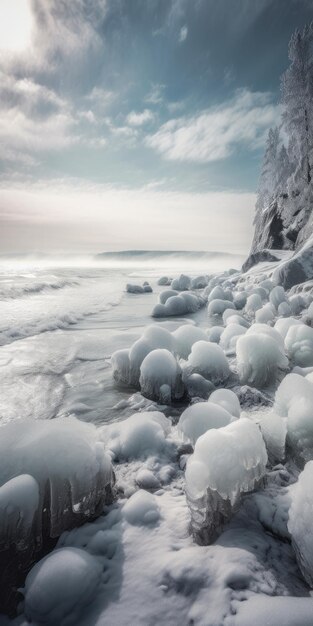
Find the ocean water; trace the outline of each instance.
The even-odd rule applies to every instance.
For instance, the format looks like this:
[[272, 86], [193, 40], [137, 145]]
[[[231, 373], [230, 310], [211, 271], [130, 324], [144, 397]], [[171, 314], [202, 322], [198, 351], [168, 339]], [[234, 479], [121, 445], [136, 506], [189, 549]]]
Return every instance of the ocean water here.
[[[99, 424], [121, 418], [121, 413], [115, 406], [131, 395], [132, 390], [117, 387], [112, 381], [110, 359], [112, 352], [117, 349], [128, 347], [139, 337], [147, 325], [156, 322], [149, 316], [162, 288], [157, 286], [157, 278], [165, 274], [175, 277], [183, 271], [193, 276], [205, 273], [212, 274], [230, 267], [240, 267], [242, 258], [229, 255], [202, 253], [125, 253], [104, 255], [93, 258], [65, 258], [53, 259], [48, 257], [3, 259], [0, 264], [0, 372], [2, 383], [0, 402], [0, 424], [23, 417], [49, 419], [58, 416], [75, 415], [81, 419]], [[206, 314], [203, 310], [188, 318], [175, 318], [159, 322], [172, 330], [186, 321], [207, 325]], [[147, 279], [153, 287], [153, 294], [129, 294], [124, 291], [127, 282], [141, 283]]]

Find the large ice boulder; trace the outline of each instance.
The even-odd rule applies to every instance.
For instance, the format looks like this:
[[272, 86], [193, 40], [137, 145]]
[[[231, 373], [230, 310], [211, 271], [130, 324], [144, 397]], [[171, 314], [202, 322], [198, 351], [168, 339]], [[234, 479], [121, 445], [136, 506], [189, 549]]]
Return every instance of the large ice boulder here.
[[193, 344], [201, 340], [205, 341], [209, 341], [209, 339], [205, 332], [200, 328], [196, 326], [190, 324], [186, 324], [181, 326], [172, 333], [175, 341], [175, 350], [180, 358], [187, 359], [191, 351]]
[[158, 349], [150, 352], [143, 361], [140, 368], [140, 377], [139, 382], [142, 394], [148, 398], [165, 404], [169, 404], [173, 401], [181, 399], [184, 394], [184, 388], [181, 376], [181, 368], [173, 354], [165, 349]]
[[300, 475], [297, 483], [291, 486], [289, 490], [291, 497], [291, 505], [289, 511], [288, 529], [291, 535], [293, 547], [295, 551], [298, 563], [304, 577], [311, 588], [313, 588], [313, 530], [312, 526], [313, 510], [313, 492], [312, 488], [313, 480], [313, 461], [309, 461], [305, 466], [304, 470]]
[[210, 402], [217, 404], [221, 406], [225, 409], [234, 417], [239, 418], [241, 410], [240, 403], [238, 397], [235, 392], [229, 389], [220, 388], [212, 392], [210, 396]]
[[225, 300], [226, 299], [224, 290], [221, 286], [217, 285], [216, 286], [212, 288], [208, 287], [204, 292], [207, 296], [208, 302], [210, 302], [214, 300], [215, 299]]
[[313, 366], [313, 328], [303, 324], [299, 325], [294, 325], [290, 327], [285, 338], [285, 346], [290, 358], [296, 366], [307, 367]]
[[209, 277], [207, 276], [202, 275], [196, 277], [191, 280], [191, 289], [204, 289], [208, 284]]
[[207, 402], [199, 402], [196, 404], [189, 406], [181, 415], [178, 424], [178, 429], [185, 439], [189, 440], [194, 445], [198, 438], [210, 429], [220, 428], [229, 424], [234, 417], [223, 407], [210, 401]]
[[267, 335], [277, 342], [283, 351], [284, 349], [284, 342], [282, 337], [280, 333], [274, 328], [270, 326], [265, 323], [253, 323], [247, 332], [247, 335], [263, 334]]
[[170, 289], [162, 291], [159, 295], [159, 301], [161, 304], [165, 304], [166, 302], [170, 297], [178, 295], [178, 291], [176, 290]]
[[203, 341], [199, 341], [192, 345], [192, 349], [187, 361], [184, 365], [184, 376], [196, 373], [201, 375], [214, 384], [222, 384], [230, 376], [230, 370], [228, 361], [222, 349], [215, 343]]
[[271, 291], [269, 295], [269, 300], [271, 304], [276, 308], [274, 309], [278, 309], [279, 305], [284, 302], [286, 301], [286, 296], [285, 291], [283, 287], [279, 285], [276, 285]]
[[193, 373], [189, 375], [183, 371], [183, 382], [185, 386], [186, 392], [189, 398], [199, 398], [208, 399], [209, 395], [215, 388], [212, 382], [203, 377], [202, 375], [197, 373]]
[[261, 308], [256, 311], [255, 316], [255, 320], [257, 323], [266, 324], [273, 321], [275, 317], [275, 314], [273, 305], [269, 303], [265, 303]]
[[273, 340], [272, 337], [265, 333], [249, 334], [247, 333], [238, 339], [236, 344], [237, 364], [238, 372], [241, 384], [247, 384], [259, 388], [265, 387], [273, 383], [280, 376], [281, 372], [287, 369], [289, 362], [282, 348], [277, 341]]
[[186, 474], [186, 491], [188, 504], [190, 508], [193, 533], [198, 543], [207, 544], [215, 540], [226, 522], [228, 522], [240, 501], [242, 494], [253, 490], [260, 482], [265, 473], [267, 461], [267, 455], [265, 445], [259, 427], [253, 422], [246, 418], [241, 418], [222, 428], [209, 430], [197, 439], [194, 451], [187, 463]]
[[264, 414], [262, 411], [259, 424], [266, 447], [269, 461], [272, 465], [283, 462], [285, 458], [285, 451], [287, 430], [286, 421], [273, 412]]
[[220, 340], [221, 334], [223, 333], [224, 329], [224, 327], [222, 326], [213, 326], [207, 329], [207, 335], [210, 342], [216, 343], [218, 344]]
[[209, 316], [218, 315], [222, 315], [226, 309], [235, 309], [235, 305], [230, 301], [223, 299], [214, 299], [209, 301], [208, 308], [208, 314]]
[[156, 411], [143, 412], [134, 414], [125, 420], [119, 422], [115, 422], [101, 429], [101, 437], [110, 453], [115, 460], [125, 460], [146, 458], [152, 455], [157, 456], [171, 449], [171, 447], [167, 440], [167, 437], [171, 429], [171, 423], [169, 419], [165, 417], [163, 413]]
[[65, 547], [54, 551], [36, 564], [27, 577], [23, 591], [25, 599], [24, 613], [29, 622], [40, 626], [75, 625], [80, 621], [84, 610], [94, 599], [100, 586], [102, 570], [101, 564], [85, 550], [73, 547]]
[[172, 289], [179, 291], [182, 291], [189, 290], [191, 286], [191, 280], [189, 276], [182, 274], [178, 277], [179, 278], [174, 279], [171, 284]]
[[297, 461], [301, 464], [305, 461], [313, 459], [313, 415], [312, 411], [313, 403], [313, 383], [308, 379], [296, 373], [291, 373], [284, 378], [277, 390], [275, 396], [274, 411], [283, 418], [286, 418], [287, 428], [287, 441]]
[[227, 352], [235, 352], [236, 346], [237, 341], [240, 336], [245, 334], [246, 328], [239, 324], [235, 323], [231, 323], [227, 325], [220, 338], [220, 344], [221, 348]]
[[164, 304], [160, 303], [155, 306], [152, 312], [152, 317], [157, 317], [180, 316], [195, 312], [205, 304], [205, 299], [201, 295], [190, 292], [182, 292], [178, 295], [173, 295], [167, 298]]
[[245, 306], [245, 310], [248, 315], [253, 315], [257, 312], [256, 311], [262, 308], [262, 300], [260, 295], [256, 293], [255, 293], [248, 296], [247, 301]]
[[284, 318], [278, 319], [275, 323], [274, 328], [280, 333], [283, 338], [284, 340], [291, 326], [296, 325], [301, 325], [302, 323], [301, 321], [292, 317], [286, 317], [288, 318]]

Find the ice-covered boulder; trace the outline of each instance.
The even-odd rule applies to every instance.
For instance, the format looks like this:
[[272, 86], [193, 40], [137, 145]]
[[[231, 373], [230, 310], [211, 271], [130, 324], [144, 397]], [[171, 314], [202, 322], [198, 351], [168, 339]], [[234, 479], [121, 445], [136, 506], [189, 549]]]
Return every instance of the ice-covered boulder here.
[[266, 472], [267, 456], [265, 445], [259, 427], [248, 418], [241, 418], [220, 429], [211, 429], [197, 439], [194, 451], [187, 463], [186, 474], [186, 495], [191, 514], [192, 527], [195, 538], [199, 543], [208, 544], [215, 540], [238, 506], [242, 494], [254, 490]]
[[75, 625], [80, 621], [83, 611], [94, 599], [100, 586], [102, 570], [101, 564], [85, 550], [73, 547], [65, 547], [54, 551], [36, 564], [27, 577], [23, 591], [25, 602], [24, 613], [29, 622], [40, 626]]
[[233, 417], [239, 418], [241, 410], [240, 403], [237, 395], [232, 390], [220, 388], [212, 392], [210, 396], [210, 402], [214, 403], [219, 405], [228, 411]]
[[234, 293], [233, 299], [236, 309], [240, 310], [244, 308], [246, 304], [247, 300], [247, 295], [245, 291], [241, 291], [243, 292], [238, 292]]
[[238, 338], [236, 346], [237, 364], [238, 372], [241, 384], [248, 384], [260, 388], [265, 387], [273, 383], [279, 376], [282, 371], [288, 368], [289, 362], [281, 346], [267, 334], [263, 333], [255, 334], [246, 334]]
[[192, 279], [191, 282], [191, 289], [203, 289], [207, 286], [208, 282], [208, 276], [205, 276], [201, 275], [203, 276], [198, 276]]
[[220, 340], [220, 344], [221, 348], [227, 352], [235, 352], [236, 346], [237, 341], [240, 336], [245, 334], [246, 328], [239, 324], [233, 323], [229, 323], [226, 327], [221, 335]]
[[136, 294], [140, 293], [144, 293], [144, 289], [143, 286], [135, 284], [129, 284], [129, 282], [126, 286], [126, 292]]
[[226, 326], [230, 324], [238, 324], [244, 327], [244, 328], [248, 328], [251, 326], [250, 325], [249, 321], [244, 318], [243, 316], [236, 313], [230, 316], [227, 316], [227, 318], [225, 322], [226, 324]]
[[216, 344], [212, 342], [199, 341], [192, 345], [192, 349], [187, 361], [184, 366], [184, 376], [188, 376], [192, 374], [197, 373], [209, 380], [214, 384], [221, 384], [228, 379], [230, 372], [228, 361], [222, 349]]
[[38, 523], [40, 528], [39, 512], [40, 492], [38, 484], [34, 477], [27, 474], [21, 474], [5, 482], [0, 488], [0, 552], [13, 546], [17, 546], [18, 551], [27, 550], [33, 550], [36, 539], [36, 535], [34, 531]]
[[269, 303], [265, 303], [261, 308], [256, 311], [255, 316], [255, 320], [257, 323], [266, 324], [273, 321], [275, 317], [275, 314], [273, 310], [273, 306]]
[[202, 375], [195, 373], [189, 375], [183, 372], [183, 382], [185, 386], [186, 391], [189, 398], [200, 398], [207, 399], [212, 391], [215, 389], [213, 383], [202, 376]]
[[179, 291], [182, 291], [189, 290], [191, 286], [191, 280], [189, 276], [182, 274], [178, 278], [174, 279], [171, 284], [172, 289]]
[[[289, 303], [291, 310], [291, 315], [299, 315], [301, 312], [305, 307], [305, 301], [303, 297], [299, 294], [296, 294], [289, 297]], [[312, 315], [313, 313], [313, 307], [312, 309]]]
[[206, 289], [204, 293], [207, 295], [208, 301], [209, 302], [213, 301], [214, 299], [225, 300], [225, 293], [222, 287], [218, 285], [212, 288], [208, 287], [208, 292]]
[[292, 315], [292, 311], [289, 302], [285, 301], [279, 304], [277, 310], [279, 316], [285, 317], [289, 317]]
[[271, 304], [276, 308], [274, 309], [278, 309], [279, 305], [284, 302], [286, 301], [286, 295], [285, 291], [283, 287], [279, 285], [276, 285], [271, 291], [269, 295], [269, 300]]
[[181, 377], [181, 369], [175, 357], [167, 349], [158, 349], [150, 352], [143, 361], [140, 368], [140, 377], [139, 381], [142, 394], [146, 397], [165, 404], [170, 404], [172, 401], [180, 399], [184, 394], [184, 388]]
[[248, 296], [247, 301], [245, 306], [245, 310], [248, 315], [253, 315], [257, 312], [256, 311], [262, 308], [262, 300], [259, 294], [255, 293]]
[[218, 344], [220, 340], [221, 334], [223, 333], [224, 329], [224, 327], [222, 326], [213, 326], [207, 329], [207, 335], [210, 342], [216, 343]]
[[287, 418], [287, 441], [297, 461], [301, 463], [305, 460], [313, 459], [313, 419], [312, 415], [313, 397], [313, 383], [306, 378], [298, 374], [291, 373], [284, 378], [277, 390], [275, 396], [274, 411], [283, 418]]
[[150, 493], [141, 489], [132, 495], [124, 505], [122, 511], [123, 516], [129, 524], [142, 526], [154, 524], [160, 519], [160, 511], [158, 506], [156, 497]]
[[301, 323], [300, 325], [294, 325], [290, 327], [285, 338], [285, 346], [291, 359], [295, 365], [302, 367], [308, 367], [313, 366], [313, 328]]
[[163, 276], [158, 279], [157, 284], [160, 286], [167, 286], [171, 285], [172, 279], [166, 276]]
[[262, 413], [259, 422], [259, 424], [266, 447], [269, 461], [272, 465], [283, 462], [285, 458], [285, 449], [287, 430], [286, 421], [273, 412], [267, 414]]
[[264, 323], [253, 323], [247, 332], [247, 335], [263, 334], [267, 335], [277, 342], [283, 351], [284, 349], [284, 342], [281, 335], [280, 334], [276, 329]]
[[312, 526], [313, 510], [313, 492], [312, 488], [313, 480], [313, 461], [309, 461], [300, 475], [297, 483], [291, 486], [289, 490], [291, 497], [291, 505], [289, 511], [288, 529], [291, 535], [293, 548], [294, 548], [299, 566], [305, 579], [311, 588], [313, 588], [313, 530]]
[[159, 296], [159, 301], [161, 304], [165, 304], [167, 300], [171, 297], [179, 295], [177, 290], [169, 289], [170, 290], [165, 290], [160, 293]]
[[292, 317], [288, 317], [286, 318], [281, 318], [276, 321], [274, 327], [281, 335], [284, 340], [290, 328], [290, 327], [294, 325], [301, 325], [302, 323], [301, 321]]
[[163, 413], [155, 411], [144, 412], [134, 414], [125, 420], [119, 422], [115, 422], [101, 429], [101, 436], [108, 449], [115, 460], [125, 460], [146, 458], [151, 455], [159, 455], [172, 449], [166, 438], [170, 432], [171, 426], [170, 420], [165, 417]]
[[195, 312], [205, 304], [205, 299], [201, 295], [189, 292], [182, 292], [178, 295], [171, 296], [166, 300], [165, 304], [156, 304], [152, 312], [152, 316], [157, 318], [162, 317], [175, 316], [179, 316], [184, 315]]
[[178, 429], [185, 439], [189, 440], [194, 445], [198, 438], [210, 429], [220, 428], [229, 424], [234, 417], [223, 407], [210, 401], [206, 402], [199, 402], [188, 407], [181, 415], [178, 424]]
[[222, 315], [226, 309], [235, 309], [235, 305], [230, 301], [222, 299], [214, 299], [209, 301], [208, 308], [208, 314], [209, 316], [218, 315]]
[[186, 324], [181, 326], [172, 333], [175, 341], [175, 350], [180, 358], [187, 359], [191, 351], [192, 347], [194, 343], [200, 340], [209, 341], [209, 339], [205, 332], [200, 328], [196, 326], [190, 324]]

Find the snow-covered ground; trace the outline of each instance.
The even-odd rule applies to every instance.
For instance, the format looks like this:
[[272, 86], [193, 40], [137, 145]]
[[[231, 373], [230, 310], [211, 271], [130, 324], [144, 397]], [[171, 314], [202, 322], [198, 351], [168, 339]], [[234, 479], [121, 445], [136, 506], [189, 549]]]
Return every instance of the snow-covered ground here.
[[[60, 535], [54, 549], [36, 563], [22, 584], [17, 618], [0, 617], [0, 624], [46, 626], [154, 626], [160, 624], [190, 626], [312, 626], [313, 531], [311, 525], [313, 506], [310, 483], [313, 454], [313, 342], [311, 292], [303, 290], [292, 296], [271, 282], [275, 264], [265, 263], [244, 275], [234, 272], [208, 277], [203, 266], [199, 281], [176, 280], [173, 285], [157, 280], [165, 271], [128, 271], [59, 269], [42, 276], [42, 270], [29, 277], [12, 278], [6, 292], [1, 334], [0, 362], [2, 386], [0, 406], [2, 458], [0, 462], [0, 545], [21, 540], [31, 542], [33, 521], [40, 517], [39, 503], [44, 492], [43, 477], [48, 476], [54, 497], [50, 502], [53, 528], [70, 528]], [[205, 302], [183, 317], [151, 318], [154, 307], [182, 294], [190, 304], [190, 287], [199, 285], [195, 298]], [[107, 498], [102, 513], [97, 507], [102, 483], [110, 480], [110, 458], [115, 475], [112, 504]], [[126, 283], [141, 284], [147, 279], [154, 292], [125, 293]], [[77, 513], [90, 516], [88, 523], [72, 528]], [[65, 479], [71, 484], [70, 498], [61, 499]], [[175, 288], [178, 295], [163, 296], [161, 292]], [[78, 419], [90, 423], [75, 429]], [[180, 272], [170, 274], [178, 280]]]

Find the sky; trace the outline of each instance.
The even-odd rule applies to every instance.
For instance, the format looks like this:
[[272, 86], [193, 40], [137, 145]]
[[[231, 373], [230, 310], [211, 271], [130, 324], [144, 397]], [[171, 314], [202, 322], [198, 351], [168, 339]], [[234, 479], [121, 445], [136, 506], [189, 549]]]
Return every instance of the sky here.
[[280, 76], [288, 65], [288, 42], [293, 31], [313, 19], [313, 2], [307, 0], [0, 0], [0, 253], [61, 252], [95, 252], [126, 249], [209, 250], [247, 253], [251, 245], [255, 195], [267, 130], [279, 121]]

